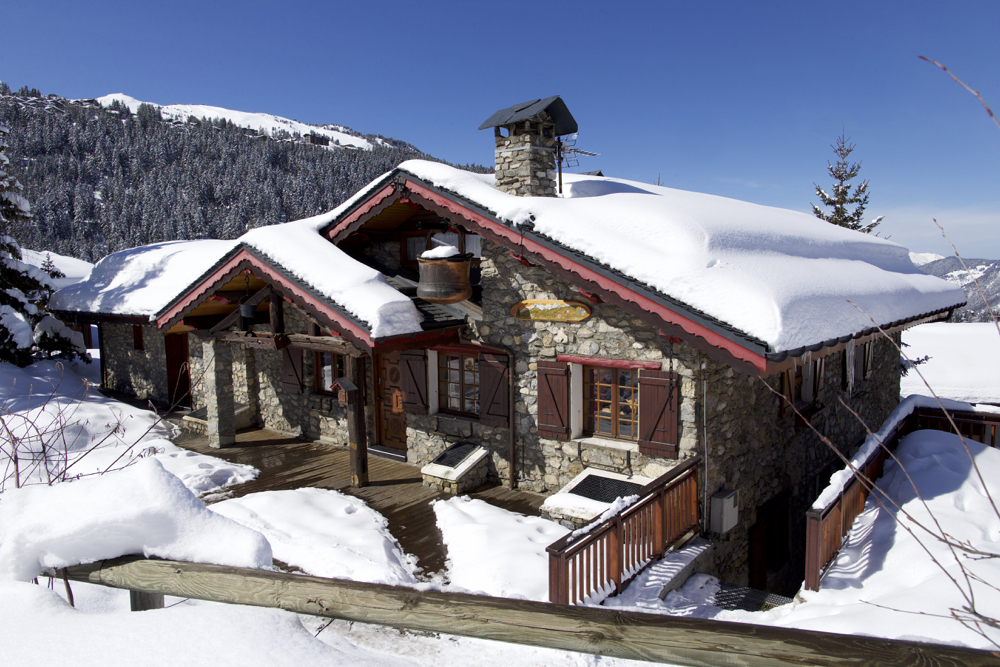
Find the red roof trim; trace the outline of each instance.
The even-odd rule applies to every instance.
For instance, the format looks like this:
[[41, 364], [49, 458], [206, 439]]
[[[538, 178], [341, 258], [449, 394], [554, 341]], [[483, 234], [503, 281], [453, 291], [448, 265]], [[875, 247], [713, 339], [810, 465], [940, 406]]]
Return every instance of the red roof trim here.
[[394, 186], [390, 183], [377, 192], [369, 196], [365, 203], [361, 205], [344, 218], [334, 227], [326, 231], [325, 235], [332, 240], [337, 234], [339, 230], [341, 230], [365, 215], [388, 197], [392, 196], [395, 192]]
[[591, 357], [575, 355], [559, 354], [556, 361], [562, 362], [573, 363], [585, 365], [611, 368], [628, 369], [660, 370], [662, 366], [661, 362], [631, 360], [613, 359], [598, 357]]
[[516, 231], [471, 210], [438, 193], [408, 179], [404, 185], [412, 192], [455, 214], [483, 227], [514, 246], [521, 245], [525, 250], [538, 255], [566, 270], [570, 270], [606, 290], [634, 303], [644, 310], [655, 314], [666, 322], [677, 326], [689, 334], [700, 337], [713, 346], [724, 350], [737, 359], [755, 367], [760, 371], [767, 371], [767, 359], [669, 309], [563, 256], [529, 239], [521, 237]]
[[242, 249], [228, 261], [209, 276], [190, 288], [183, 298], [156, 320], [157, 327], [162, 328], [208, 298], [213, 286], [231, 272], [237, 269], [243, 264], [258, 271], [270, 281], [281, 286], [282, 291], [293, 296], [292, 302], [298, 300], [312, 307], [336, 325], [338, 330], [353, 342], [360, 342], [371, 349], [372, 345], [370, 334], [345, 318], [323, 302], [293, 283], [289, 282], [281, 273], [264, 263], [246, 249]]

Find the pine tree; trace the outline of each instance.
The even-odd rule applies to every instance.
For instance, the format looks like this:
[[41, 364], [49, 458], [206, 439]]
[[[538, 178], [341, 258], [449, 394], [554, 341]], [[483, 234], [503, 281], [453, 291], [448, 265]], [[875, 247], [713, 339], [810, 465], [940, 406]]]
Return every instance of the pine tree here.
[[89, 360], [81, 334], [70, 330], [60, 321], [46, 312], [47, 302], [54, 286], [49, 275], [40, 269], [23, 262], [20, 247], [9, 234], [17, 226], [31, 220], [31, 206], [21, 194], [21, 185], [6, 171], [9, 161], [5, 154], [7, 127], [0, 125], [0, 323], [0, 360], [25, 366], [38, 357], [64, 356], [68, 358], [79, 357]]
[[843, 133], [831, 147], [838, 158], [835, 164], [828, 163], [828, 171], [834, 181], [832, 197], [820, 186], [814, 183], [816, 194], [820, 199], [823, 206], [829, 207], [833, 210], [828, 213], [813, 203], [813, 211], [815, 216], [834, 224], [854, 230], [869, 233], [874, 230], [884, 217], [882, 215], [868, 224], [864, 224], [863, 215], [869, 199], [868, 180], [864, 180], [852, 190], [851, 181], [858, 176], [862, 162], [850, 163], [848, 158], [856, 146], [847, 142], [851, 140]]

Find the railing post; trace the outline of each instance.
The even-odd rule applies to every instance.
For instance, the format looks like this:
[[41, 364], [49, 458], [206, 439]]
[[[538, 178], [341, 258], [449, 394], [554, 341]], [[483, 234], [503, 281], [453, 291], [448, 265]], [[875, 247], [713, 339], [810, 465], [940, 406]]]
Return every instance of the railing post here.
[[811, 509], [806, 512], [806, 539], [805, 572], [804, 586], [806, 590], [819, 591], [819, 577], [823, 558], [821, 554], [822, 532], [822, 519], [819, 511]]
[[563, 554], [559, 554], [549, 553], [549, 599], [551, 603], [558, 604], [568, 604], [568, 592], [565, 584], [566, 580], [566, 562]]
[[657, 498], [653, 505], [653, 533], [654, 557], [662, 556], [666, 548], [666, 541], [665, 519], [667, 512], [664, 506], [666, 501], [666, 493], [661, 489], [657, 494]]
[[610, 574], [614, 587], [615, 593], [620, 592], [620, 588], [622, 576], [623, 548], [622, 523], [619, 515], [613, 519], [613, 527], [609, 534], [609, 566]]

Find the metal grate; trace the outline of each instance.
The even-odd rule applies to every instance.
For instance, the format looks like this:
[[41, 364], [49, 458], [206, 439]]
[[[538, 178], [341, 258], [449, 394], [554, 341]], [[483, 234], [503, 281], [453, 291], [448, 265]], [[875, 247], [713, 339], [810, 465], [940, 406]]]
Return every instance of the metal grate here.
[[590, 474], [568, 492], [601, 502], [612, 503], [618, 498], [635, 494], [643, 488], [641, 484], [606, 477], [594, 474]]
[[477, 445], [470, 443], [456, 443], [437, 456], [433, 461], [434, 464], [452, 468], [456, 468], [469, 456], [476, 450]]
[[742, 610], [751, 612], [766, 611], [775, 607], [791, 603], [793, 599], [755, 589], [740, 586], [720, 580], [720, 590], [715, 594], [714, 606], [729, 610]]

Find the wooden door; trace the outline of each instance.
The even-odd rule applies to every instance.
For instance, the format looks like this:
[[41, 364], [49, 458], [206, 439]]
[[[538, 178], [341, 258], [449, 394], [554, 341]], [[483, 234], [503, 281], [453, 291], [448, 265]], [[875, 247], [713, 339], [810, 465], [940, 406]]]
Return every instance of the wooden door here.
[[378, 435], [378, 445], [405, 453], [407, 445], [406, 426], [406, 414], [403, 410], [402, 372], [399, 351], [389, 354], [377, 355], [376, 360], [377, 377], [376, 384]]
[[180, 405], [187, 407], [191, 406], [190, 395], [190, 381], [188, 367], [188, 342], [186, 333], [179, 334], [168, 334], [164, 336], [168, 390], [168, 395], [171, 406]]

